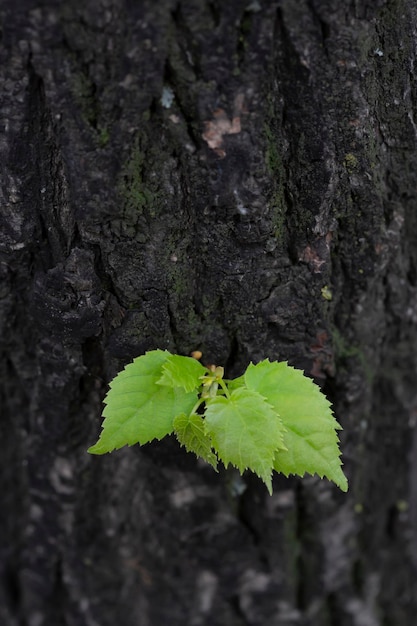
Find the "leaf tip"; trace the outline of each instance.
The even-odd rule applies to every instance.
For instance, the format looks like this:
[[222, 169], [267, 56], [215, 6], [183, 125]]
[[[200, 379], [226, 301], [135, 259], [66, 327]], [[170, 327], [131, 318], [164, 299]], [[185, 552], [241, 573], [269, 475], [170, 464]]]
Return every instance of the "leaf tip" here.
[[344, 474], [343, 473], [343, 478], [342, 478], [336, 483], [339, 488], [344, 492], [346, 493], [348, 490], [349, 484], [348, 486], [348, 481]]
[[101, 444], [100, 446], [100, 442], [97, 442], [97, 443], [87, 449], [88, 454], [98, 455], [102, 455], [111, 450], [106, 449], [105, 450]]

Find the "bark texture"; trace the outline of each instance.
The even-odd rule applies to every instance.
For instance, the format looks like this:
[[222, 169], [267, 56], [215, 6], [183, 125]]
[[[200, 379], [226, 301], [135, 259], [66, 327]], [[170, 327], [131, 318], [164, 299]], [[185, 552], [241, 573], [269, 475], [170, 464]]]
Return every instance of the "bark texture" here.
[[[410, 626], [417, 615], [417, 434], [416, 427], [417, 228], [416, 79], [417, 12], [414, 0], [144, 0], [0, 1], [1, 188], [0, 238], [1, 415], [0, 624], [13, 626]], [[200, 348], [206, 361], [225, 365], [229, 376], [239, 375], [251, 359], [286, 359], [322, 384], [343, 427], [342, 446], [351, 491], [346, 495], [314, 476], [300, 480], [277, 477], [272, 498], [256, 478], [224, 470], [219, 476], [168, 440], [94, 459], [85, 452], [99, 434], [101, 405], [109, 380], [134, 357], [158, 346], [183, 355]]]

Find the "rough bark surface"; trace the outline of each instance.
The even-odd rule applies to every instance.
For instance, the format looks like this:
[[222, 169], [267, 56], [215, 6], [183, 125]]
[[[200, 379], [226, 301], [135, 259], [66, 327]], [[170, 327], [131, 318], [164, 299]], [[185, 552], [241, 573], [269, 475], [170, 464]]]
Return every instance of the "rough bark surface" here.
[[[0, 324], [1, 329], [0, 624], [11, 626], [410, 626], [417, 615], [417, 438], [416, 423], [417, 228], [416, 79], [417, 11], [413, 0], [227, 0], [145, 0], [21, 1], [1, 0], [0, 59], [1, 131], [1, 249]], [[169, 441], [123, 450], [98, 459], [85, 453], [99, 433], [101, 404], [109, 380], [134, 357], [158, 346], [184, 355], [199, 348], [207, 361], [225, 365], [229, 376], [239, 375], [251, 359], [286, 359], [322, 384], [343, 427], [342, 446], [351, 491], [346, 495], [314, 476], [299, 480], [276, 477], [272, 498], [256, 478], [227, 471], [217, 474]]]

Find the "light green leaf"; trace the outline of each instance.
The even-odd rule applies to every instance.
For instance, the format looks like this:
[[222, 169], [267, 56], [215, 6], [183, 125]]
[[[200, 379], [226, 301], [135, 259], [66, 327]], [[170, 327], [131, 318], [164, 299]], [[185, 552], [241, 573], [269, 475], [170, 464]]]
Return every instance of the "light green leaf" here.
[[157, 384], [173, 387], [180, 387], [189, 392], [199, 388], [203, 382], [199, 379], [208, 371], [205, 367], [194, 358], [177, 355], [170, 355], [162, 367], [163, 373]]
[[248, 388], [259, 392], [280, 416], [285, 427], [284, 440], [287, 450], [280, 450], [275, 454], [274, 469], [286, 475], [293, 474], [303, 476], [305, 472], [327, 478], [334, 482], [345, 492], [348, 488], [347, 480], [341, 468], [338, 432], [341, 427], [333, 416], [330, 403], [311, 379], [304, 376], [302, 372], [291, 367], [285, 362], [270, 362], [266, 360], [256, 365], [250, 364], [245, 373], [245, 381]]
[[239, 377], [234, 379], [228, 380], [224, 380], [227, 384], [229, 390], [232, 391], [236, 389], [241, 387], [245, 387], [245, 380], [243, 375]]
[[205, 433], [204, 422], [203, 418], [197, 414], [193, 414], [189, 415], [181, 414], [174, 419], [174, 432], [180, 444], [184, 446], [188, 452], [193, 452], [198, 456], [202, 458], [216, 469], [217, 467], [217, 458], [212, 449], [212, 442], [209, 436]]
[[226, 466], [230, 463], [235, 466], [242, 472], [248, 468], [255, 472], [266, 484], [270, 493], [272, 493], [272, 485], [271, 476], [275, 452], [279, 449], [284, 448], [282, 423], [278, 415], [259, 393], [243, 388], [238, 388], [231, 393], [230, 398], [220, 396], [206, 401], [205, 422], [206, 432], [211, 438], [218, 456]]
[[162, 368], [170, 356], [169, 352], [155, 350], [137, 358], [115, 377], [110, 384], [110, 389], [104, 401], [106, 406], [103, 412], [105, 419], [102, 425], [103, 429], [97, 443], [87, 451], [94, 454], [103, 454], [127, 445], [132, 445], [138, 443], [143, 444], [155, 439], [160, 439], [173, 431], [173, 419], [181, 413], [189, 413], [192, 409], [197, 400], [197, 392], [187, 393], [182, 389], [158, 385], [162, 372]]

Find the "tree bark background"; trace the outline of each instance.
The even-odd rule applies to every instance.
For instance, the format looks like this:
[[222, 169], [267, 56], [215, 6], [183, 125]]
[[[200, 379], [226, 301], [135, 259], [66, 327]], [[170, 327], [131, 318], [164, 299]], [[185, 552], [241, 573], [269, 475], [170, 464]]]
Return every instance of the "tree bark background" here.
[[[247, 0], [73, 1], [66, 3], [1, 0], [0, 83], [1, 106], [0, 321], [1, 328], [0, 621], [3, 626], [248, 626], [410, 626], [417, 615], [417, 443], [416, 418], [417, 230], [416, 79], [417, 11], [413, 0]], [[97, 459], [85, 452], [99, 435], [102, 402], [109, 380], [133, 357], [158, 347], [182, 354], [201, 348], [205, 361], [225, 365], [229, 376], [239, 375], [251, 360], [280, 359], [302, 368], [323, 386], [343, 427], [342, 451], [350, 486], [347, 496], [317, 477], [275, 479], [272, 498], [257, 478], [224, 470], [219, 475], [168, 440], [123, 450]]]

